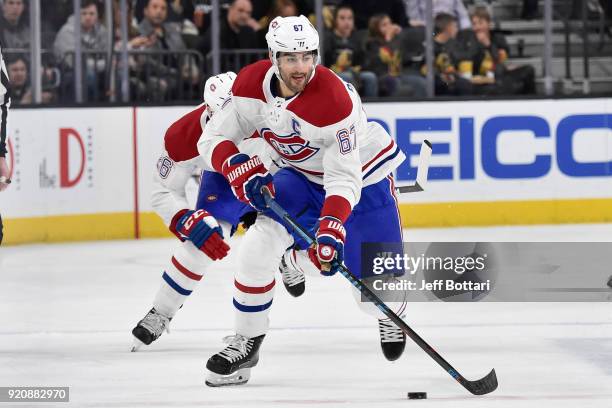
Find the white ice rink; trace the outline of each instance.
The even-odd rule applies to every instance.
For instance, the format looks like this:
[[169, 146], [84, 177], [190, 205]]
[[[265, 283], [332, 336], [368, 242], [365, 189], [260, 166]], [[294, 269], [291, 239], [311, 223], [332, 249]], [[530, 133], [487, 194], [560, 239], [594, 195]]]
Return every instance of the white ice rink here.
[[[144, 240], [6, 247], [0, 248], [0, 386], [70, 386], [70, 403], [52, 404], [58, 407], [410, 407], [586, 407], [612, 408], [612, 303], [411, 303], [406, 321], [469, 379], [479, 378], [495, 367], [500, 388], [488, 396], [472, 397], [410, 340], [401, 361], [388, 363], [380, 351], [376, 322], [357, 309], [346, 281], [339, 274], [331, 278], [308, 278], [305, 296], [294, 300], [278, 284], [271, 316], [271, 329], [263, 344], [260, 361], [246, 386], [215, 389], [204, 386], [204, 367], [206, 359], [222, 347], [221, 338], [232, 333], [232, 256], [225, 260], [205, 278], [172, 322], [171, 331], [143, 352], [129, 353], [132, 327], [147, 312], [174, 244], [173, 240]], [[612, 241], [612, 225], [498, 228], [406, 231], [407, 240]], [[405, 399], [407, 391], [426, 391], [429, 398], [421, 401]], [[48, 406], [44, 404], [22, 403], [15, 407]]]

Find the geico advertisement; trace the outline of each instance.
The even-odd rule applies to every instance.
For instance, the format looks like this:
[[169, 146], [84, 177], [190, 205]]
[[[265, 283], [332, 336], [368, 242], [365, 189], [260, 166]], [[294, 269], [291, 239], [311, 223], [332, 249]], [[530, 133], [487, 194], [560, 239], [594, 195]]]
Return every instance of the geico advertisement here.
[[512, 199], [595, 198], [612, 197], [612, 99], [590, 99], [521, 101], [393, 103], [367, 104], [365, 108], [369, 118], [382, 124], [394, 137], [408, 159], [397, 169], [398, 184], [406, 183], [415, 177], [421, 140], [428, 139], [434, 144], [427, 192], [403, 196], [406, 201], [488, 201]]
[[8, 159], [11, 170], [12, 185], [0, 196], [0, 209], [4, 218], [52, 215], [129, 211], [133, 210], [133, 150], [131, 126], [131, 109], [14, 109], [9, 112]]

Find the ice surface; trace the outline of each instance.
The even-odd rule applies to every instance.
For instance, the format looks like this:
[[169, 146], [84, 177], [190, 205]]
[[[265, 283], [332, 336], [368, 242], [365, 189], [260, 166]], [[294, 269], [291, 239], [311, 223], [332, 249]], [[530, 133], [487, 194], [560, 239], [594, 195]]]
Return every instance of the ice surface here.
[[[46, 404], [19, 404], [15, 406], [102, 407], [403, 407], [410, 406], [445, 407], [612, 407], [612, 307], [611, 303], [417, 303], [409, 305], [407, 322], [468, 379], [479, 378], [495, 367], [499, 380], [499, 389], [486, 397], [471, 396], [410, 340], [403, 358], [393, 364], [385, 361], [379, 348], [376, 322], [358, 310], [344, 277], [308, 278], [305, 296], [294, 300], [278, 284], [271, 317], [271, 329], [263, 345], [260, 362], [247, 386], [212, 389], [204, 385], [204, 365], [207, 358], [220, 349], [222, 336], [230, 334], [233, 323], [231, 303], [234, 259], [230, 256], [207, 275], [171, 324], [172, 333], [140, 352], [130, 353], [132, 327], [147, 311], [160, 282], [161, 271], [173, 248], [174, 240], [147, 240], [1, 247], [0, 252], [0, 386], [70, 386], [70, 403]], [[575, 226], [409, 230], [405, 235], [406, 240], [573, 241], [612, 241], [612, 225], [579, 225]], [[408, 391], [427, 391], [428, 400], [406, 400]], [[234, 253], [240, 242], [239, 238], [233, 242]]]

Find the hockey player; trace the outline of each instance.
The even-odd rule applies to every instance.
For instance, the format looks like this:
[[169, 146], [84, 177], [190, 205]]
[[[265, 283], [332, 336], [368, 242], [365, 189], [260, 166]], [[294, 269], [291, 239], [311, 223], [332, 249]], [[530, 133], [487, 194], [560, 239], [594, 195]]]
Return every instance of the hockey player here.
[[[187, 182], [202, 165], [196, 145], [204, 127], [214, 113], [227, 99], [236, 75], [232, 71], [209, 78], [205, 84], [204, 103], [172, 124], [165, 134], [163, 151], [157, 162], [157, 170], [154, 176], [154, 190], [152, 196], [152, 206], [172, 232], [182, 241], [176, 248], [169, 264], [163, 272], [161, 284], [153, 303], [153, 307], [132, 331], [134, 338], [133, 351], [137, 351], [143, 344], [149, 345], [169, 328], [169, 322], [187, 298], [194, 290], [211, 262], [224, 257], [229, 248], [222, 238], [229, 237], [241, 222], [247, 228], [254, 223], [257, 213], [252, 207], [237, 200], [232, 193], [228, 183], [219, 173], [203, 171], [196, 206], [197, 211], [189, 210], [185, 189]], [[305, 290], [304, 275], [300, 270], [283, 267], [284, 261], [279, 268], [288, 292], [294, 296], [300, 296]], [[265, 157], [265, 143], [260, 137], [243, 141], [241, 147]]]
[[[401, 242], [401, 228], [391, 172], [404, 160], [404, 155], [385, 131], [378, 124], [368, 124], [357, 92], [328, 69], [318, 64], [319, 35], [306, 17], [276, 17], [270, 24], [266, 37], [271, 59], [252, 64], [241, 70], [232, 88], [232, 98], [215, 115], [206, 127], [197, 146], [206, 167], [225, 176], [237, 198], [263, 213], [244, 236], [235, 277], [235, 334], [227, 338], [228, 346], [210, 358], [206, 364], [209, 374], [206, 383], [210, 386], [245, 384], [250, 377], [250, 368], [257, 364], [261, 345], [269, 325], [268, 317], [274, 294], [274, 270], [286, 248], [294, 244], [304, 247], [300, 238], [292, 234], [266, 206], [261, 190], [264, 185], [274, 194], [277, 202], [302, 224], [316, 232], [316, 246], [308, 250], [311, 260], [324, 275], [333, 275], [343, 261], [355, 275], [360, 276], [360, 246], [362, 242]], [[256, 130], [278, 154], [282, 168], [272, 176], [260, 157], [248, 155], [238, 144]], [[377, 315], [384, 354], [390, 359], [397, 359], [405, 347], [405, 335], [393, 324]], [[371, 304], [363, 304], [365, 309], [376, 310]], [[404, 303], [395, 310], [402, 315]]]
[[[152, 206], [173, 234], [182, 241], [174, 251], [170, 262], [164, 270], [160, 287], [153, 302], [153, 307], [132, 331], [134, 338], [133, 352], [143, 344], [148, 345], [159, 337], [163, 332], [168, 330], [169, 322], [200, 281], [204, 272], [213, 261], [225, 257], [229, 251], [229, 247], [222, 237], [230, 236], [228, 223], [218, 222], [219, 214], [213, 215], [202, 206], [205, 197], [199, 196], [195, 211], [190, 209], [186, 196], [185, 187], [187, 182], [201, 165], [194, 143], [199, 137], [205, 124], [228, 96], [235, 77], [233, 71], [207, 79], [205, 86], [204, 97], [205, 102], [170, 126], [165, 135], [163, 152], [158, 160], [152, 196]], [[231, 220], [245, 216], [251, 211], [245, 206], [238, 203], [228, 213], [232, 214]], [[211, 179], [206, 181], [210, 194], [215, 194], [215, 176], [210, 173]]]

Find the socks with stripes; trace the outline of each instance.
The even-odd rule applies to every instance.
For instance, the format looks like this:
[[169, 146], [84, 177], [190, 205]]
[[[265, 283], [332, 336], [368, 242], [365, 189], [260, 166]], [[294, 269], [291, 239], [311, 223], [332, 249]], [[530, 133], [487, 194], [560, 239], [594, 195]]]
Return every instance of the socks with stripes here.
[[233, 303], [235, 310], [235, 315], [237, 332], [247, 337], [255, 337], [267, 332], [269, 325], [268, 315], [273, 301], [275, 286], [275, 280], [273, 277], [270, 283], [264, 284], [260, 283], [252, 284], [248, 286], [235, 279], [234, 284], [235, 285]]
[[155, 298], [153, 305], [158, 312], [168, 317], [173, 317], [174, 315], [193, 291], [201, 280], [206, 269], [213, 261], [202, 252], [195, 248], [191, 242], [185, 240], [175, 251], [170, 262], [165, 269], [162, 275], [162, 282]]

